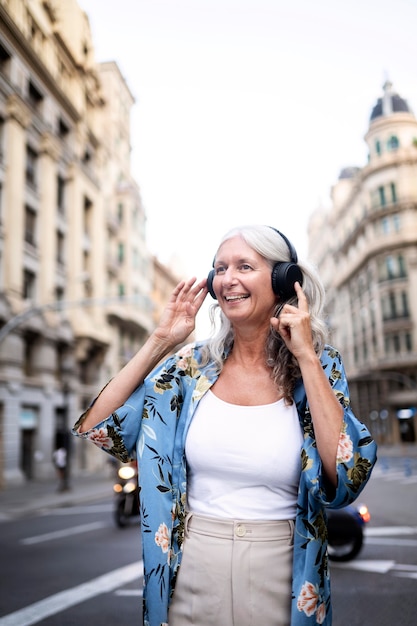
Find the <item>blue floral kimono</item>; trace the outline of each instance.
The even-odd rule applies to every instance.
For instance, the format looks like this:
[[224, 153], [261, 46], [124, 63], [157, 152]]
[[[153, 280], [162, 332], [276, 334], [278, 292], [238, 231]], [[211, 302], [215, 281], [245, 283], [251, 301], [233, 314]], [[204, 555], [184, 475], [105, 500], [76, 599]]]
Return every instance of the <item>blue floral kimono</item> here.
[[[122, 407], [92, 429], [79, 435], [92, 441], [101, 448], [123, 462], [138, 459], [141, 509], [141, 525], [144, 567], [144, 626], [167, 626], [169, 602], [173, 592], [182, 554], [187, 479], [185, 453], [185, 441], [188, 428], [199, 401], [216, 380], [217, 376], [212, 365], [200, 366], [202, 344], [193, 344], [184, 348], [161, 364], [132, 394]], [[330, 583], [328, 570], [327, 539], [325, 507], [341, 507], [355, 500], [367, 482], [376, 459], [376, 446], [365, 426], [356, 419], [350, 408], [346, 377], [339, 353], [328, 345], [323, 352], [321, 362], [333, 389], [344, 410], [344, 420], [341, 432], [337, 458], [338, 485], [330, 500], [327, 495], [320, 458], [316, 446], [311, 418], [302, 381], [296, 387], [294, 396], [305, 440], [301, 450], [302, 468], [300, 479], [294, 540], [294, 549], [291, 626], [331, 625]], [[74, 426], [74, 435], [85, 417], [85, 413]]]

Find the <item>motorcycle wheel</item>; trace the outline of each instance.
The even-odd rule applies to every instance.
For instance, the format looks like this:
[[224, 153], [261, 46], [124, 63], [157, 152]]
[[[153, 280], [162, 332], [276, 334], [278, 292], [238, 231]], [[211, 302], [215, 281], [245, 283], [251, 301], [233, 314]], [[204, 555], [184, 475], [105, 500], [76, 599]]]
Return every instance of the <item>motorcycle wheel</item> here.
[[363, 543], [363, 534], [360, 532], [355, 535], [348, 541], [337, 543], [328, 543], [328, 555], [330, 560], [341, 562], [352, 560], [354, 558], [358, 555], [362, 547]]

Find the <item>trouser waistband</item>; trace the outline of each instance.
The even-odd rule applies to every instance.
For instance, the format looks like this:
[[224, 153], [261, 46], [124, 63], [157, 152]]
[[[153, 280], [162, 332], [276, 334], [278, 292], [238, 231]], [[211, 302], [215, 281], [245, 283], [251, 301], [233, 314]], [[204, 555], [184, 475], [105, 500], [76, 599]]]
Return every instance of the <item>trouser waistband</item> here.
[[194, 532], [200, 534], [209, 535], [232, 540], [241, 539], [252, 541], [261, 541], [285, 539], [292, 539], [294, 531], [294, 520], [288, 520], [267, 521], [259, 520], [236, 520], [220, 518], [213, 518], [188, 512], [186, 515], [185, 522], [185, 535], [189, 532]]

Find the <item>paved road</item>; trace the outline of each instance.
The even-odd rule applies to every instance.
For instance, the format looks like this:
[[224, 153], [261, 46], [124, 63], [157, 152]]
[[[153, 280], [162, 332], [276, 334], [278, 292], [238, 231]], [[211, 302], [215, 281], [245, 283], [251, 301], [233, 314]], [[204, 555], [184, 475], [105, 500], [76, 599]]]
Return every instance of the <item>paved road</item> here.
[[[32, 624], [59, 626], [99, 624], [103, 626], [130, 626], [141, 623], [141, 593], [142, 575], [138, 527], [133, 526], [122, 531], [115, 527], [112, 516], [111, 478], [86, 477], [73, 481], [72, 492], [57, 494], [55, 483], [36, 483], [14, 491], [0, 492], [0, 552], [3, 556], [0, 574], [0, 626], [28, 626]], [[415, 626], [417, 610], [417, 457], [384, 454], [360, 499], [368, 504], [373, 518], [368, 527], [364, 548], [358, 558], [347, 564], [331, 564], [334, 613], [333, 626]]]

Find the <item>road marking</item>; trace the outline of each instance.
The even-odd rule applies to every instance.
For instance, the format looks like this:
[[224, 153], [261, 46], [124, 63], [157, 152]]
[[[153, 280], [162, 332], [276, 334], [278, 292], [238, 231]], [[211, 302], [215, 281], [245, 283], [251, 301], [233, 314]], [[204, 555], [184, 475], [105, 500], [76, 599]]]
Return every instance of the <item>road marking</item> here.
[[139, 561], [123, 567], [73, 588], [60, 592], [15, 612], [0, 618], [0, 626], [29, 626], [87, 600], [104, 593], [112, 591], [116, 588], [140, 578], [143, 574], [143, 562]]
[[374, 537], [367, 537], [365, 540], [366, 545], [380, 545], [391, 546], [412, 547], [417, 547], [417, 540], [407, 539], [390, 538]]
[[104, 513], [113, 511], [114, 507], [111, 503], [106, 504], [78, 506], [77, 506], [44, 510], [42, 513], [43, 516], [67, 516], [76, 514], [93, 513]]
[[136, 589], [138, 590], [132, 589], [119, 589], [115, 591], [115, 595], [120, 596], [137, 596], [142, 597], [143, 593], [142, 589]]
[[47, 533], [40, 535], [22, 539], [20, 542], [25, 545], [31, 545], [48, 541], [56, 539], [63, 538], [74, 535], [92, 531], [109, 526], [107, 522], [92, 522], [94, 523], [84, 524], [61, 530]]
[[385, 574], [387, 573], [395, 566], [396, 562], [393, 560], [361, 560], [357, 559], [357, 560], [346, 562], [331, 562], [331, 568], [336, 567], [338, 568], [349, 569]]
[[417, 534], [417, 526], [387, 526], [383, 527], [365, 527], [365, 536], [368, 537], [389, 536], [408, 535], [413, 535]]
[[358, 560], [360, 559], [348, 562], [331, 562], [331, 568], [350, 569], [366, 572], [370, 572], [374, 573], [383, 574], [391, 573], [395, 576], [403, 577], [417, 580], [417, 566], [408, 564], [398, 564], [392, 560]]

